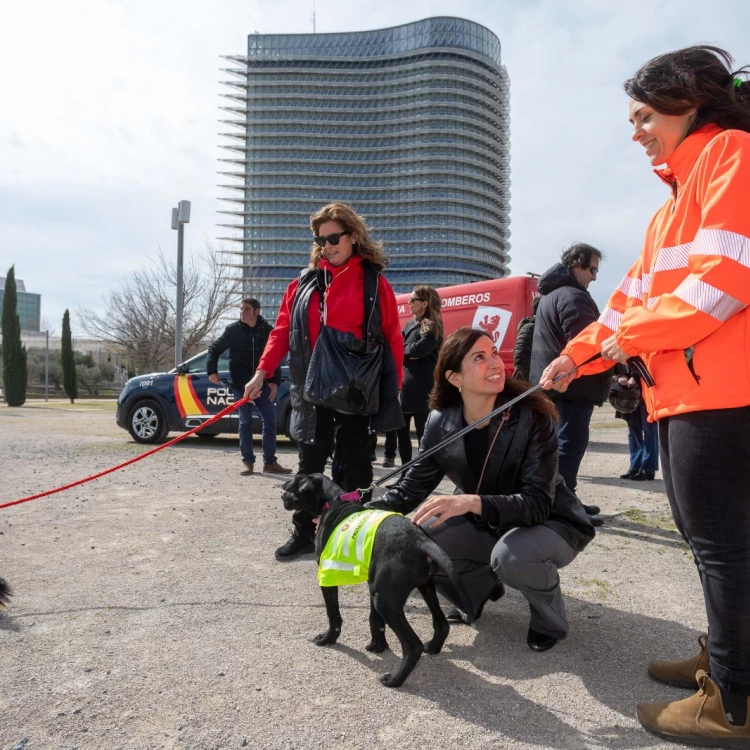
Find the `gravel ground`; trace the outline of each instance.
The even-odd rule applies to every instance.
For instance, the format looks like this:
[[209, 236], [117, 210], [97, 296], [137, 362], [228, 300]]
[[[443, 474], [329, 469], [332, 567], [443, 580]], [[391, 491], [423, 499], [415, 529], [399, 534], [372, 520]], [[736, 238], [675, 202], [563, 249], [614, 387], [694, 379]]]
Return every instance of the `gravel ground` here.
[[[423, 658], [402, 689], [384, 689], [376, 678], [396, 665], [396, 654], [369, 655], [367, 587], [341, 589], [344, 628], [338, 645], [321, 649], [310, 642], [326, 621], [312, 557], [284, 565], [274, 561], [273, 550], [287, 539], [290, 519], [279, 501], [281, 479], [268, 475], [240, 476], [237, 437], [192, 438], [126, 469], [64, 493], [0, 511], [0, 572], [16, 591], [10, 607], [0, 618], [0, 748], [393, 748], [614, 748], [673, 747], [644, 733], [633, 716], [636, 700], [673, 700], [690, 694], [649, 681], [645, 667], [650, 658], [680, 658], [697, 652], [696, 638], [706, 624], [695, 566], [671, 523], [661, 480], [637, 484], [616, 478], [628, 465], [626, 427], [607, 406], [595, 413], [591, 444], [581, 471], [581, 499], [601, 505], [607, 523], [582, 555], [561, 573], [571, 627], [570, 637], [550, 651], [536, 655], [525, 646], [528, 612], [524, 599], [514, 590], [487, 608], [476, 629], [454, 625], [442, 654]], [[114, 402], [31, 402], [19, 410], [0, 405], [0, 502], [9, 501], [93, 474], [145, 451], [114, 423]], [[424, 641], [429, 637], [430, 619], [425, 603], [416, 595], [407, 604], [408, 617]], [[297, 455], [289, 443], [279, 443], [279, 462], [295, 468]]]

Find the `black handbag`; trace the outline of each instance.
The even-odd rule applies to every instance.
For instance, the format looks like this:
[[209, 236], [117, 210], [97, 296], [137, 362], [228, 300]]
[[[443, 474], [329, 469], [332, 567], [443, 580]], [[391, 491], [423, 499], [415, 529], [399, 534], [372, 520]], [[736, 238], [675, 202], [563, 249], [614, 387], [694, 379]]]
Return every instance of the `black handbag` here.
[[343, 413], [370, 416], [376, 414], [380, 407], [380, 384], [384, 359], [383, 343], [364, 341], [351, 334], [323, 325], [314, 346], [305, 381], [303, 396], [306, 401]]

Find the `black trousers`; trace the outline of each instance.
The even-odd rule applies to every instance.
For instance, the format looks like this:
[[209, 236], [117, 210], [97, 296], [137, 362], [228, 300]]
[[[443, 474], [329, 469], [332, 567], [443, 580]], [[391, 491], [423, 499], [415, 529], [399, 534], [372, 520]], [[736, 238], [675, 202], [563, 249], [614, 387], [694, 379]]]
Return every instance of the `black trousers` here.
[[[298, 472], [307, 474], [324, 473], [327, 460], [333, 450], [337, 424], [338, 426], [338, 442], [341, 464], [341, 476], [335, 477], [341, 482], [343, 490], [348, 491], [368, 487], [372, 484], [373, 473], [370, 455], [369, 417], [345, 414], [317, 406], [316, 430], [314, 444], [298, 442], [299, 464]], [[313, 515], [306, 511], [298, 510], [293, 513], [293, 524], [299, 530], [310, 534], [314, 533]]]
[[402, 465], [406, 463], [412, 459], [412, 448], [410, 432], [411, 418], [414, 417], [415, 428], [419, 444], [421, 441], [428, 415], [426, 414], [416, 414], [404, 413], [405, 427], [395, 431], [386, 432], [385, 447], [385, 457], [395, 458], [396, 454], [396, 445], [398, 445], [398, 450]]
[[750, 406], [740, 408], [701, 411], [664, 418], [658, 422], [663, 475], [670, 506], [678, 529], [691, 548], [702, 584], [709, 629], [708, 644], [712, 679], [724, 690], [750, 696]]

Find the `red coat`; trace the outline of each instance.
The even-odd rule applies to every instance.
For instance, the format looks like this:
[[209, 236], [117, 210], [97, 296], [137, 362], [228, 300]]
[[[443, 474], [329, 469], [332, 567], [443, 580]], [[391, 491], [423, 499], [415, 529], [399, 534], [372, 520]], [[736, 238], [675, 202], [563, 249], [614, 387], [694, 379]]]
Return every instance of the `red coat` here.
[[[333, 267], [325, 259], [321, 259], [318, 267], [331, 272], [333, 280], [326, 291], [326, 324], [343, 332], [349, 332], [363, 339], [364, 297], [364, 275], [361, 256], [354, 254], [343, 266]], [[287, 288], [281, 303], [275, 326], [269, 337], [258, 367], [268, 373], [273, 373], [289, 350], [289, 340], [291, 312], [298, 285], [296, 278]], [[393, 289], [381, 274], [378, 280], [378, 292], [381, 310], [383, 334], [391, 349], [397, 368], [399, 390], [402, 386], [404, 346], [400, 328], [398, 310]], [[311, 350], [315, 344], [322, 325], [319, 309], [319, 292], [315, 291], [311, 295], [307, 313]]]

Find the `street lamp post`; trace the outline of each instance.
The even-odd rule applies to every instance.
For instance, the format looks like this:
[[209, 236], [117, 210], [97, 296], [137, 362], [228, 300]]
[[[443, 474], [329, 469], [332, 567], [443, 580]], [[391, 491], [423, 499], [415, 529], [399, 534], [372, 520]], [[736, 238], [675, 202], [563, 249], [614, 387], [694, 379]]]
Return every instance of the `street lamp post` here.
[[49, 372], [49, 331], [48, 328], [45, 332], [45, 397], [45, 401], [48, 401]]
[[175, 334], [175, 368], [182, 362], [182, 329], [183, 307], [183, 258], [184, 224], [189, 223], [191, 206], [190, 201], [183, 200], [178, 203], [178, 207], [172, 209], [171, 228], [178, 231], [177, 272], [177, 288]]

